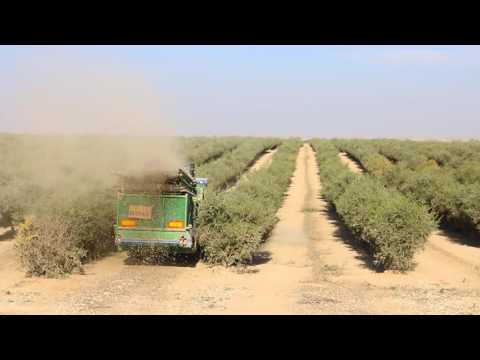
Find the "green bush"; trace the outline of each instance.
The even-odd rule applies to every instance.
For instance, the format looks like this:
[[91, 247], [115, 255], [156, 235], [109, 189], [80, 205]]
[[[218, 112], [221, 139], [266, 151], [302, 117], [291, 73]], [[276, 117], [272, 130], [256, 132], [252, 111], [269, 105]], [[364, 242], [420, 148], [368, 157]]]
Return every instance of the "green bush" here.
[[463, 164], [456, 169], [455, 168], [454, 174], [455, 178], [462, 184], [480, 184], [480, 162], [472, 161], [468, 161]]
[[210, 193], [201, 205], [198, 219], [199, 237], [202, 259], [208, 263], [228, 266], [244, 264], [251, 262], [255, 253], [277, 222], [276, 213], [281, 205], [289, 185], [291, 176], [295, 168], [295, 155], [301, 143], [299, 140], [288, 140], [283, 142], [269, 167], [256, 172], [249, 177], [248, 181], [242, 182], [232, 192]]
[[20, 225], [20, 229], [15, 239], [17, 251], [28, 273], [34, 275], [52, 277], [63, 275], [77, 269], [81, 269], [81, 264], [106, 255], [114, 249], [113, 223], [114, 215], [114, 197], [110, 192], [106, 191], [93, 191], [74, 198], [58, 197], [45, 197], [29, 210], [34, 216], [27, 216], [25, 222]]
[[333, 157], [329, 158], [329, 153], [320, 150], [317, 154], [317, 159], [321, 159], [320, 171], [322, 182], [322, 193], [328, 201], [334, 202], [344, 193], [346, 189], [358, 176], [352, 172], [347, 170], [336, 158]]
[[27, 217], [24, 223], [20, 224], [16, 239], [15, 247], [19, 255], [22, 264], [26, 270], [27, 274], [31, 275], [51, 277], [58, 277], [70, 273], [76, 269], [81, 271], [82, 265], [82, 258], [86, 255], [84, 250], [76, 246], [68, 225], [62, 218], [53, 217], [48, 219], [42, 218]]
[[336, 203], [336, 208], [343, 220], [347, 223], [354, 234], [367, 243], [372, 251], [375, 265], [381, 269], [395, 269], [403, 271], [411, 268], [413, 257], [416, 251], [422, 248], [428, 236], [434, 227], [434, 223], [425, 208], [409, 200], [397, 192], [385, 189], [380, 182], [369, 178], [365, 179], [358, 179], [349, 186]]
[[439, 216], [445, 217], [448, 219], [452, 219], [458, 214], [458, 210], [455, 205], [455, 194], [458, 190], [458, 184], [450, 177], [441, 176], [441, 171], [424, 169], [425, 170], [410, 171], [404, 174], [405, 178], [402, 180], [402, 184], [397, 188], [410, 198], [417, 200], [422, 203], [431, 208], [433, 212]]
[[227, 224], [221, 224], [227, 228], [221, 229], [215, 226], [206, 226], [201, 229], [202, 247], [202, 257], [205, 262], [213, 264], [220, 264], [225, 266], [229, 266], [249, 263], [252, 261], [254, 252], [258, 249], [262, 235], [262, 227], [238, 220]]
[[77, 246], [86, 251], [84, 261], [94, 260], [104, 256], [114, 250], [114, 239], [113, 226], [115, 215], [115, 194], [109, 189], [102, 191], [92, 191], [72, 201], [71, 205], [64, 211], [64, 216], [68, 221], [72, 232], [72, 236]]
[[460, 210], [458, 216], [460, 227], [465, 228], [474, 229], [480, 232], [480, 184], [474, 183], [475, 184], [470, 184], [460, 187], [460, 189], [456, 195], [456, 208]]

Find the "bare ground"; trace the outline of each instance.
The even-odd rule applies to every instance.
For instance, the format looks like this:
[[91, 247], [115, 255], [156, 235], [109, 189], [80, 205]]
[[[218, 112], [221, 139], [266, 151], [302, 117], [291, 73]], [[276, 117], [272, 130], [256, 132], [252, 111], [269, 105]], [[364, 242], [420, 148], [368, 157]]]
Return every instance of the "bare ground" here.
[[[0, 283], [0, 313], [95, 314], [443, 314], [457, 314], [480, 313], [479, 248], [460, 244], [452, 239], [435, 234], [431, 237], [425, 251], [417, 256], [418, 267], [408, 274], [378, 273], [370, 268], [368, 258], [357, 246], [329, 206], [318, 194], [321, 188], [314, 153], [310, 146], [304, 145], [298, 153], [297, 165], [287, 197], [278, 214], [280, 220], [268, 241], [258, 254], [253, 265], [241, 270], [207, 266], [201, 263], [184, 266], [137, 266], [125, 264], [125, 253], [118, 253], [87, 266], [85, 275], [73, 275], [64, 279], [50, 279], [26, 278], [17, 270], [11, 252], [11, 240], [0, 241], [0, 279], [9, 279]], [[10, 261], [9, 265], [2, 266], [5, 260]]]
[[235, 184], [226, 190], [226, 192], [231, 191], [237, 187], [240, 182], [245, 181], [247, 180], [249, 175], [261, 169], [269, 167], [272, 161], [274, 156], [278, 149], [276, 148], [274, 149], [266, 150], [255, 162], [238, 180]]
[[363, 173], [363, 170], [361, 166], [356, 162], [352, 160], [350, 156], [346, 153], [344, 152], [340, 152], [339, 155], [340, 159], [343, 164], [347, 165], [350, 170], [358, 174]]
[[267, 168], [271, 163], [274, 156], [278, 149], [276, 147], [275, 149], [271, 149], [266, 151], [265, 154], [249, 169], [249, 173], [257, 171], [263, 168]]

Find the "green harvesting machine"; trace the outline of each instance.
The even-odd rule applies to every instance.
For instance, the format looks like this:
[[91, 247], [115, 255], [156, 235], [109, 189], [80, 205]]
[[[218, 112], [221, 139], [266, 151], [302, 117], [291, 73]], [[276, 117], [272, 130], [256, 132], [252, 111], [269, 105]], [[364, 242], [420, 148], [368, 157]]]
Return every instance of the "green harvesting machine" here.
[[195, 172], [194, 165], [190, 165], [189, 170], [179, 169], [175, 176], [144, 176], [140, 179], [135, 177], [120, 175], [121, 180], [117, 195], [117, 213], [114, 227], [115, 233], [115, 244], [123, 250], [136, 245], [147, 245], [169, 247], [177, 253], [188, 254], [196, 253], [198, 247], [197, 240], [196, 224], [199, 202], [203, 200], [205, 190], [208, 184], [208, 180], [204, 178], [195, 178]]

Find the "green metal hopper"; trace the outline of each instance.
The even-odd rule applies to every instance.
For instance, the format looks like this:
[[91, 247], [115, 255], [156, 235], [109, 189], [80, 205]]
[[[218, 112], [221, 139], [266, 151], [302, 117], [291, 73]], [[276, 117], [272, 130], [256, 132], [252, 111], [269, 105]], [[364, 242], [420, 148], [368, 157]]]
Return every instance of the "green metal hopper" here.
[[197, 249], [196, 219], [198, 212], [198, 204], [203, 198], [205, 189], [208, 183], [207, 179], [195, 179], [193, 166], [189, 173], [181, 168], [176, 176], [159, 178], [151, 177], [147, 182], [143, 179], [143, 184], [149, 186], [132, 186], [142, 182], [137, 179], [121, 175], [121, 185], [117, 195], [117, 213], [115, 225], [115, 241], [118, 246], [123, 249], [133, 245], [142, 245], [167, 246], [172, 248], [179, 253], [195, 253]]

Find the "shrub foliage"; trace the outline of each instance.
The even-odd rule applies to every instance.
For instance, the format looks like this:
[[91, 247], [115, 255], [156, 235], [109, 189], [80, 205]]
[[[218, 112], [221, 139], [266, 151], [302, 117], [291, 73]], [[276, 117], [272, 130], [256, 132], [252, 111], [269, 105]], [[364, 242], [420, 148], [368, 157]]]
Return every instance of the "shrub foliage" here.
[[255, 253], [265, 238], [270, 232], [277, 221], [276, 213], [282, 203], [284, 195], [288, 188], [291, 176], [295, 167], [295, 155], [301, 143], [298, 139], [284, 141], [275, 155], [270, 166], [255, 173], [245, 182], [241, 182], [235, 190], [229, 192], [211, 193], [201, 206], [198, 221], [202, 259], [208, 263], [228, 266], [244, 264], [251, 262]]
[[393, 189], [388, 189], [378, 180], [368, 175], [360, 175], [352, 173], [338, 158], [338, 150], [333, 142], [324, 140], [314, 140], [312, 144], [316, 151], [320, 174], [323, 186], [322, 191], [326, 199], [330, 201], [345, 224], [357, 239], [365, 244], [373, 258], [373, 264], [380, 270], [389, 269], [403, 271], [412, 269], [414, 253], [422, 248], [428, 236], [435, 226], [435, 222], [425, 207], [409, 199]]
[[[338, 148], [351, 154], [374, 176], [390, 187], [395, 188], [411, 199], [427, 206], [436, 218], [460, 230], [480, 230], [480, 180], [480, 165], [479, 154], [474, 152], [480, 150], [478, 142], [456, 143], [439, 143], [431, 142], [421, 143], [410, 141], [386, 140], [343, 140], [335, 142]], [[371, 159], [382, 157], [386, 160], [387, 156], [395, 162], [384, 167]]]

